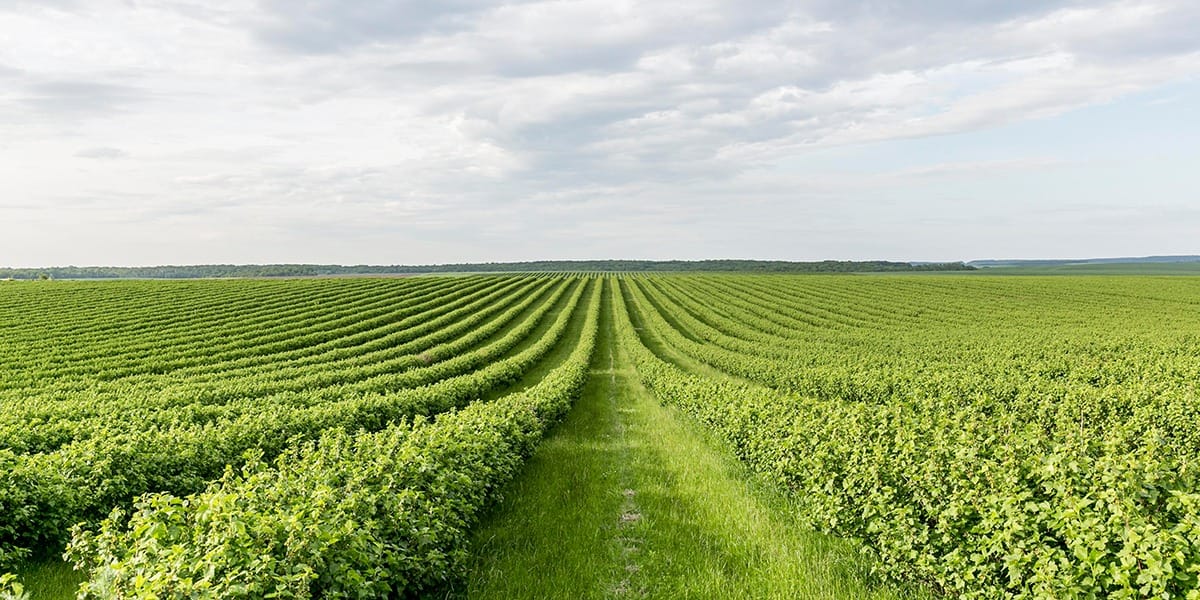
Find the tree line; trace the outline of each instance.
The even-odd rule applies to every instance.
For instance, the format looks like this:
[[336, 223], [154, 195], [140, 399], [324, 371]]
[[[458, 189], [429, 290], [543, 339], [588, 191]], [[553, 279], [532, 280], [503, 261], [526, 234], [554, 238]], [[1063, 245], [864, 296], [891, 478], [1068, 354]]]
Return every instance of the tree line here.
[[286, 264], [245, 265], [222, 264], [210, 265], [173, 265], [142, 267], [115, 267], [111, 266], [30, 268], [0, 268], [0, 279], [162, 279], [304, 277], [491, 272], [563, 272], [586, 271], [627, 272], [718, 272], [799, 273], [902, 272], [909, 271], [968, 271], [976, 268], [960, 262], [934, 263], [918, 263], [887, 261], [849, 261], [831, 260], [806, 262], [753, 260], [650, 261], [646, 260], [587, 260], [583, 261], [548, 261], [500, 262], [422, 265], [350, 265]]

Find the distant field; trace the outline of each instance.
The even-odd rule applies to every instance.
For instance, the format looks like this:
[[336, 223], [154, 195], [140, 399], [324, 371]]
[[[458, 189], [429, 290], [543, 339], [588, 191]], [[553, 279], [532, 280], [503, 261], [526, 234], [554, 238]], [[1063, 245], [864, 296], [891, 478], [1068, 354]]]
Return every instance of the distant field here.
[[[1014, 277], [1016, 269], [938, 276], [571, 274], [204, 281], [21, 282], [0, 286], [0, 566], [20, 573], [39, 598], [68, 598], [83, 578], [89, 598], [375, 597], [927, 598], [1193, 597], [1200, 584], [1200, 278], [1137, 277], [1124, 265], [1103, 265], [1131, 276], [1115, 277], [1059, 267], [1050, 270], [1079, 277]], [[57, 559], [65, 548], [82, 569], [78, 576]], [[0, 598], [17, 595], [11, 578], [0, 582]]]
[[988, 275], [1173, 275], [1200, 275], [1200, 262], [1175, 262], [1171, 263], [1133, 263], [1087, 264], [1048, 266], [1031, 266], [991, 267], [980, 269], [977, 273]]

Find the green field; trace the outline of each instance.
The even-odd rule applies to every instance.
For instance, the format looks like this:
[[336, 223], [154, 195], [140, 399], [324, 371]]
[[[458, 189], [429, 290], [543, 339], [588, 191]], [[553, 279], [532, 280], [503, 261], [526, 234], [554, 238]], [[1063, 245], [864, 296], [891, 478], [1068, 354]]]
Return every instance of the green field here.
[[1152, 262], [1130, 263], [1113, 263], [1073, 264], [1046, 266], [1027, 266], [991, 267], [978, 270], [979, 274], [994, 275], [1132, 275], [1191, 276], [1200, 275], [1200, 261], [1193, 262], [1172, 262], [1156, 263]]
[[0, 597], [71, 598], [157, 598], [451, 597], [458, 598], [1200, 598], [1200, 277], [944, 275], [607, 275], [582, 273], [401, 278], [0, 283], [0, 569], [16, 573], [0, 584]]

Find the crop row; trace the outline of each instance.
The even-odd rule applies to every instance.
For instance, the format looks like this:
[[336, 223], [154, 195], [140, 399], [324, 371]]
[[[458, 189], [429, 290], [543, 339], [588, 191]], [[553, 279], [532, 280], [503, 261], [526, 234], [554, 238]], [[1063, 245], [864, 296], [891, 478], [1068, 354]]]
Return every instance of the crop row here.
[[[536, 293], [508, 309], [509, 317], [496, 320], [501, 330], [516, 314], [528, 312], [528, 316], [498, 335], [485, 331], [487, 342], [468, 352], [478, 331], [464, 332], [465, 345], [449, 342], [447, 353], [461, 352], [438, 362], [373, 379], [369, 386], [355, 384], [317, 390], [314, 394], [294, 393], [275, 395], [270, 404], [245, 403], [244, 409], [215, 418], [183, 419], [148, 427], [127, 427], [112, 419], [113, 427], [46, 453], [18, 454], [0, 449], [0, 562], [18, 560], [35, 548], [50, 549], [60, 547], [70, 526], [78, 521], [95, 519], [144, 492], [191, 493], [216, 477], [228, 465], [241, 465], [250, 451], [272, 457], [306, 439], [313, 439], [331, 428], [376, 431], [400, 419], [433, 414], [468, 403], [500, 385], [512, 382], [544, 356], [562, 335], [571, 312], [583, 291], [582, 283], [558, 279], [553, 294], [540, 301]], [[554, 321], [544, 321], [571, 287], [570, 297]]]
[[547, 286], [502, 288], [460, 308], [430, 310], [398, 322], [408, 326], [388, 335], [382, 349], [372, 341], [344, 349], [333, 349], [320, 354], [325, 363], [305, 363], [307, 368], [292, 372], [286, 364], [259, 372], [230, 371], [222, 382], [184, 379], [179, 383], [145, 391], [123, 388], [116, 390], [84, 389], [81, 394], [64, 395], [49, 403], [35, 396], [17, 405], [11, 402], [5, 415], [0, 417], [0, 447], [7, 446], [18, 452], [45, 452], [65, 443], [93, 436], [96, 429], [111, 431], [111, 414], [127, 415], [129, 419], [115, 425], [141, 429], [184, 421], [214, 420], [247, 411], [260, 411], [276, 404], [316, 403], [353, 392], [384, 391], [428, 383], [430, 369], [407, 372], [417, 367], [426, 367], [460, 354], [503, 330], [511, 321], [537, 305]]
[[[783, 351], [742, 332], [754, 329], [748, 322], [724, 321], [723, 326], [743, 337], [728, 334], [691, 314], [699, 305], [686, 306], [645, 282], [637, 282], [630, 290], [671, 324], [668, 341], [683, 352], [726, 371], [783, 391], [821, 398], [886, 404], [916, 400], [936, 400], [950, 406], [969, 402], [987, 410], [1017, 412], [1051, 432], [1083, 429], [1098, 435], [1113, 427], [1153, 427], [1164, 433], [1173, 448], [1200, 458], [1200, 421], [1189, 425], [1179, 419], [1188, 414], [1200, 417], [1191, 383], [1200, 373], [1200, 358], [1193, 350], [1181, 352], [1172, 346], [1170, 334], [1164, 340], [1125, 341], [1121, 346], [1128, 356], [1114, 356], [1109, 347], [1094, 347], [1090, 339], [1045, 340], [1034, 330], [1015, 340], [980, 338], [977, 332], [968, 331], [965, 337], [975, 348], [950, 355], [940, 349], [914, 343], [904, 353], [888, 343], [876, 343], [861, 337], [842, 337], [842, 348], [832, 343], [815, 346], [807, 356], [796, 350]], [[952, 345], [951, 341], [937, 337], [938, 345]], [[1047, 357], [1061, 351], [1063, 358]]]
[[550, 424], [560, 419], [584, 385], [597, 334], [602, 284], [595, 283], [586, 307], [583, 333], [568, 358], [531, 389], [433, 418], [398, 422], [377, 433], [350, 435], [338, 429], [284, 454], [270, 464], [255, 460], [238, 471], [232, 470], [201, 493], [183, 498], [160, 494], [141, 498], [132, 514], [116, 511], [94, 533], [77, 528], [69, 552], [90, 577], [81, 598], [295, 598], [328, 597], [385, 598], [408, 596], [446, 584], [462, 569], [467, 531], [500, 484], [510, 478]]
[[[619, 338], [629, 349], [643, 382], [665, 401], [691, 413], [726, 439], [743, 459], [794, 493], [805, 518], [818, 528], [862, 541], [878, 555], [880, 568], [892, 576], [925, 582], [956, 596], [972, 598], [1136, 598], [1194, 598], [1200, 595], [1200, 468], [1195, 457], [1195, 390], [1177, 389], [1174, 394], [1145, 399], [1154, 410], [1136, 410], [1126, 419], [1110, 419], [1101, 428], [1067, 419], [1070, 413], [1087, 415], [1087, 402], [1040, 396], [1034, 388], [1024, 403], [1005, 398], [951, 397], [898, 387], [889, 394], [865, 402], [862, 394], [812, 396], [771, 388], [735, 377], [719, 377], [679, 367], [694, 359], [743, 376], [762, 377], [765, 363], [745, 355], [747, 367], [736, 364], [736, 352], [718, 352], [676, 329], [686, 324], [690, 336], [715, 333], [682, 316], [686, 309], [667, 300], [662, 288], [634, 278], [623, 282], [615, 305]], [[776, 362], [775, 368], [784, 373], [804, 369]], [[824, 357], [837, 364], [841, 358], [827, 349]], [[852, 371], [844, 379], [854, 384]]]
[[259, 362], [273, 362], [287, 358], [286, 351], [298, 349], [310, 353], [320, 352], [320, 342], [352, 343], [356, 333], [370, 334], [376, 328], [419, 315], [424, 312], [456, 304], [458, 299], [476, 290], [476, 286], [427, 290], [415, 295], [397, 296], [393, 293], [409, 286], [398, 286], [392, 293], [376, 294], [383, 296], [381, 305], [367, 307], [362, 303], [375, 301], [367, 298], [346, 299], [341, 297], [310, 299], [302, 313], [296, 313], [294, 308], [267, 303], [275, 310], [230, 324], [213, 334], [207, 334], [208, 325], [201, 320], [191, 320], [187, 328], [174, 332], [159, 330], [146, 325], [138, 342], [109, 338], [102, 335], [88, 343], [83, 351], [75, 355], [68, 354], [58, 345], [44, 352], [25, 343], [20, 350], [26, 354], [39, 356], [45, 365], [31, 366], [6, 374], [5, 379], [11, 380], [19, 373], [38, 390], [62, 388], [74, 381], [114, 383], [127, 387], [139, 383], [138, 375], [153, 382], [161, 381], [163, 373], [188, 378], [204, 372], [221, 372]]
[[[129, 293], [144, 287], [138, 282], [111, 282], [103, 284], [60, 284], [73, 294], [58, 298], [55, 288], [4, 288], [4, 298], [13, 302], [14, 315], [24, 325], [13, 339], [32, 351], [26, 358], [43, 357], [45, 348], [53, 348], [73, 361], [94, 358], [97, 345], [112, 347], [124, 356], [136, 358], [155, 348], [161, 339], [169, 339], [187, 348], [212, 344], [211, 336], [232, 332], [250, 332], [279, 333], [273, 328], [303, 320], [320, 321], [344, 307], [352, 311], [358, 306], [378, 300], [390, 303], [421, 293], [439, 289], [452, 289], [451, 284], [418, 282], [401, 285], [335, 286], [313, 282], [292, 282], [290, 287], [254, 282], [211, 282], [163, 285], [162, 281], [145, 288], [147, 299], [158, 314], [130, 305], [126, 298], [113, 292]], [[37, 302], [49, 296], [53, 302]]]

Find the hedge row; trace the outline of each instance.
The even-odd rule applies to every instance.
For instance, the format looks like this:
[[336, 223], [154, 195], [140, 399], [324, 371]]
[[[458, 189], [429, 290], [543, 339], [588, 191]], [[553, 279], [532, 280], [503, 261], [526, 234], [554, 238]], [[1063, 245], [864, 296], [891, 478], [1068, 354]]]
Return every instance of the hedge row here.
[[[892, 577], [925, 582], [959, 598], [1200, 598], [1200, 464], [1166, 451], [1144, 435], [1164, 437], [1167, 432], [1143, 429], [1109, 432], [1100, 437], [1061, 430], [1051, 437], [1026, 415], [994, 412], [973, 404], [948, 405], [938, 400], [881, 403], [828, 400], [791, 396], [750, 383], [695, 375], [663, 360], [644, 345], [624, 301], [615, 302], [619, 339], [628, 347], [644, 383], [664, 401], [691, 413], [726, 439], [744, 460], [795, 493], [806, 519], [819, 529], [862, 541], [879, 557], [879, 568]], [[631, 293], [630, 301], [647, 333], [664, 334], [670, 325]]]
[[512, 477], [550, 424], [560, 420], [585, 383], [598, 329], [602, 285], [595, 284], [592, 291], [582, 336], [569, 358], [530, 390], [427, 419], [419, 418], [377, 432], [353, 435], [336, 430], [279, 457], [272, 465], [258, 460], [227, 474], [202, 493], [182, 498], [163, 494], [142, 497], [131, 515], [117, 510], [93, 533], [77, 527], [68, 554], [90, 574], [81, 598], [391, 598], [427, 592], [455, 579], [464, 563], [468, 530], [501, 485]]
[[515, 381], [550, 350], [567, 328], [571, 310], [579, 302], [584, 286], [576, 283], [567, 306], [542, 336], [520, 352], [504, 357], [528, 338], [571, 286], [566, 282], [539, 305], [531, 316], [495, 341], [441, 363], [395, 375], [413, 378], [414, 387], [389, 393], [352, 394], [322, 402], [277, 403], [267, 411], [249, 412], [213, 422], [181, 423], [174, 426], [98, 435], [47, 454], [19, 455], [0, 449], [0, 565], [10, 565], [29, 556], [34, 549], [51, 550], [61, 548], [75, 522], [94, 520], [145, 492], [192, 493], [220, 475], [225, 466], [245, 464], [248, 452], [263, 452], [270, 458], [304, 440], [311, 440], [330, 428], [376, 431], [402, 419], [433, 414], [464, 405], [503, 384]]

